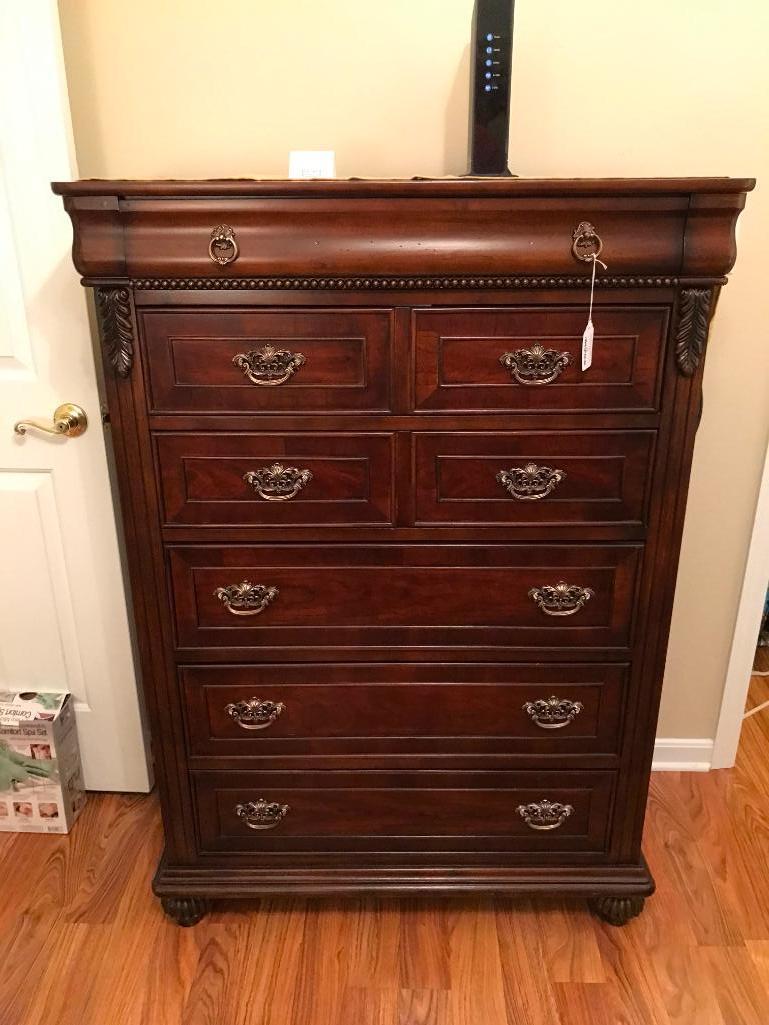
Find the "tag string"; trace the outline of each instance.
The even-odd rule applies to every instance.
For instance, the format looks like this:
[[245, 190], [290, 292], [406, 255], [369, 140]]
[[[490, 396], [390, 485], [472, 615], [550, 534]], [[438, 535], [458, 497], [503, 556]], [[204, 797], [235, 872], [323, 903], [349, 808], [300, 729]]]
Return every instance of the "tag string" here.
[[594, 294], [596, 274], [596, 265], [600, 263], [604, 270], [608, 269], [606, 264], [598, 258], [596, 254], [592, 252], [592, 267], [591, 286], [589, 306], [588, 324], [592, 322], [592, 314], [594, 298]]

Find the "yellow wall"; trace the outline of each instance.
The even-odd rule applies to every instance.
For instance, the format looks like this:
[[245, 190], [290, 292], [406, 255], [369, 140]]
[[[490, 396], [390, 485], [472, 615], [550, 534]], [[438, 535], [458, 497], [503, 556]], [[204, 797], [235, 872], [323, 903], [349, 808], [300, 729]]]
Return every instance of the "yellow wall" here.
[[[764, 0], [517, 0], [510, 165], [517, 174], [533, 176], [733, 175], [760, 178], [739, 227], [737, 268], [720, 301], [711, 336], [705, 382], [705, 415], [698, 435], [659, 733], [667, 737], [710, 737], [714, 734], [769, 421], [769, 283], [762, 279], [769, 226], [769, 131], [767, 127], [769, 6]], [[59, 0], [79, 166], [83, 177], [285, 176], [289, 149], [336, 149], [339, 177], [461, 173], [465, 168], [470, 0]]]

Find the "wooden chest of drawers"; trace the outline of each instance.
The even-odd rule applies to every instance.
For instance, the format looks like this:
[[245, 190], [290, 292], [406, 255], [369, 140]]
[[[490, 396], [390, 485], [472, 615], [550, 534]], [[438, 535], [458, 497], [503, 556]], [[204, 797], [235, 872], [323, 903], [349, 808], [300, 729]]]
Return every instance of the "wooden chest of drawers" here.
[[[638, 912], [654, 885], [641, 854], [641, 833], [689, 470], [700, 407], [702, 362], [715, 296], [734, 260], [734, 227], [752, 182], [715, 179], [632, 181], [531, 181], [513, 179], [392, 182], [85, 182], [56, 184], [75, 226], [74, 262], [96, 297], [138, 632], [167, 841], [154, 886], [167, 911], [183, 925], [199, 920], [213, 898], [295, 893], [499, 891], [584, 896], [602, 918], [619, 925]], [[594, 257], [598, 251], [592, 366], [580, 363]]]

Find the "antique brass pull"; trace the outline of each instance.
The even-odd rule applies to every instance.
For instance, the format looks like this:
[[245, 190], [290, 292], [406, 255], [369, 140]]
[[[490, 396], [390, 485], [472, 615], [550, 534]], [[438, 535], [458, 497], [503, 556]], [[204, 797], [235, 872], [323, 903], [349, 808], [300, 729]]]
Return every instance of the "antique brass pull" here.
[[278, 588], [272, 586], [254, 585], [247, 581], [241, 583], [218, 588], [213, 592], [231, 614], [238, 616], [251, 616], [260, 614], [271, 603], [277, 598], [279, 593]]
[[529, 463], [522, 467], [513, 467], [506, 471], [502, 470], [497, 473], [496, 479], [505, 490], [514, 498], [520, 501], [534, 501], [542, 499], [551, 494], [555, 488], [566, 476], [566, 471], [545, 466], [539, 466], [534, 463]]
[[23, 436], [29, 428], [34, 428], [49, 434], [76, 437], [84, 433], [88, 424], [86, 413], [81, 407], [71, 403], [65, 403], [55, 409], [52, 423], [46, 423], [36, 419], [22, 420], [15, 423], [14, 432]]
[[292, 353], [288, 350], [277, 349], [271, 345], [265, 345], [262, 349], [236, 354], [232, 360], [233, 364], [241, 369], [246, 377], [254, 384], [262, 386], [277, 386], [286, 382], [306, 360], [305, 356], [301, 353]]
[[525, 702], [522, 708], [529, 716], [534, 724], [543, 729], [560, 729], [570, 724], [583, 709], [583, 703], [551, 696], [547, 699]]
[[239, 250], [233, 229], [229, 225], [221, 224], [212, 230], [208, 249], [211, 260], [223, 266], [233, 262], [239, 254]]
[[564, 616], [573, 615], [583, 607], [587, 601], [594, 596], [594, 591], [590, 588], [577, 585], [569, 585], [560, 580], [555, 586], [549, 585], [530, 589], [528, 594], [542, 611], [551, 616]]
[[516, 810], [529, 828], [539, 831], [549, 831], [559, 828], [574, 811], [573, 806], [544, 799], [540, 801], [518, 806]]
[[274, 702], [253, 697], [246, 701], [241, 701], [234, 703], [230, 703], [225, 706], [225, 712], [242, 728], [246, 730], [261, 730], [267, 728], [278, 719], [285, 709], [284, 702]]
[[572, 237], [572, 253], [576, 259], [590, 263], [595, 255], [596, 259], [602, 252], [603, 244], [594, 227], [590, 222], [581, 222], [574, 230]]
[[245, 473], [242, 478], [263, 500], [278, 502], [290, 500], [307, 484], [312, 480], [313, 474], [309, 469], [300, 470], [295, 467], [285, 467], [279, 463], [275, 463], [270, 466]]
[[283, 819], [290, 810], [289, 805], [282, 805], [276, 802], [268, 802], [262, 798], [258, 800], [236, 805], [235, 812], [238, 817], [244, 820], [248, 828], [255, 830], [265, 830], [275, 828]]
[[553, 382], [570, 363], [571, 357], [569, 352], [547, 349], [538, 343], [531, 347], [508, 352], [499, 357], [499, 362], [510, 371], [513, 378], [520, 384], [534, 386], [543, 385]]

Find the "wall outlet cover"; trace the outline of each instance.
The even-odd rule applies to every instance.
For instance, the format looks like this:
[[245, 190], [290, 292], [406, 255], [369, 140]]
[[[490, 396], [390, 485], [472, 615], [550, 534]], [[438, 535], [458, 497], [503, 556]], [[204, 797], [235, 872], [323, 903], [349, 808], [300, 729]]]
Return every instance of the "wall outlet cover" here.
[[336, 177], [335, 168], [335, 151], [290, 151], [289, 158], [289, 179], [332, 179]]

